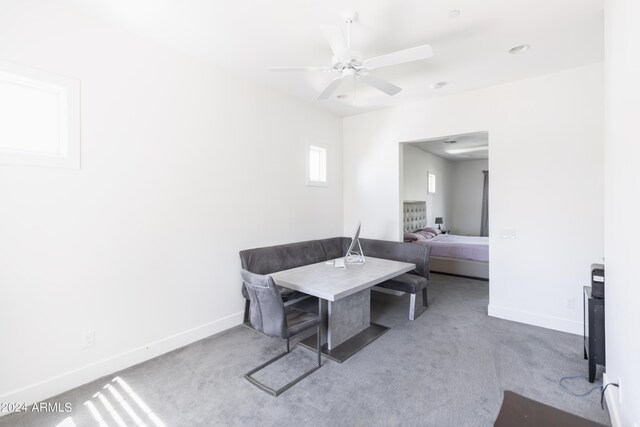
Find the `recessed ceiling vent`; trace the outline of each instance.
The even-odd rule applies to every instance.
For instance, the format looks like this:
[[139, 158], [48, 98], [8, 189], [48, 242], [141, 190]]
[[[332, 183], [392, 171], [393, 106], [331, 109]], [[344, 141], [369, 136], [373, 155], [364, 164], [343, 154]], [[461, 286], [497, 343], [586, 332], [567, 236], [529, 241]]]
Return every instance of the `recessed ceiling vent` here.
[[508, 50], [509, 53], [514, 55], [522, 53], [526, 51], [530, 48], [530, 45], [528, 44], [524, 44], [522, 45], [516, 46]]

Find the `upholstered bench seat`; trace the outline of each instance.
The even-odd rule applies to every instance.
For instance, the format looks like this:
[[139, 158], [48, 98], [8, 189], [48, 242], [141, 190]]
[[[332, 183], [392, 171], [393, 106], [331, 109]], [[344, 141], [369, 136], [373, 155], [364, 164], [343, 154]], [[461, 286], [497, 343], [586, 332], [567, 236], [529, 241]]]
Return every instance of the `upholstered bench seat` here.
[[[325, 239], [308, 241], [240, 251], [241, 267], [254, 274], [267, 275], [280, 271], [311, 264], [332, 260], [337, 258], [344, 257], [349, 246], [351, 239], [343, 237], [334, 237]], [[365, 256], [404, 262], [412, 263], [417, 266], [414, 270], [377, 285], [379, 287], [407, 293], [411, 295], [409, 317], [412, 321], [427, 308], [427, 287], [429, 275], [429, 259], [431, 247], [406, 243], [369, 239], [359, 239]], [[279, 287], [284, 303], [290, 303], [306, 296], [302, 293]], [[242, 291], [243, 295], [247, 300], [245, 307], [245, 323], [249, 324], [249, 297], [243, 284]], [[421, 296], [421, 301], [416, 298]]]
[[[429, 274], [429, 262], [431, 247], [406, 243], [367, 239], [360, 239], [362, 249], [365, 255], [379, 258], [412, 263], [416, 265], [415, 270], [393, 278], [377, 285], [379, 287], [407, 293], [410, 295], [409, 314], [409, 319], [414, 320], [427, 309], [428, 304], [427, 289]], [[416, 250], [414, 246], [420, 246], [424, 248], [420, 250]]]
[[425, 277], [416, 275], [417, 274], [404, 273], [404, 274], [397, 276], [378, 285], [380, 287], [393, 290], [412, 294], [416, 294], [426, 288], [428, 282]]

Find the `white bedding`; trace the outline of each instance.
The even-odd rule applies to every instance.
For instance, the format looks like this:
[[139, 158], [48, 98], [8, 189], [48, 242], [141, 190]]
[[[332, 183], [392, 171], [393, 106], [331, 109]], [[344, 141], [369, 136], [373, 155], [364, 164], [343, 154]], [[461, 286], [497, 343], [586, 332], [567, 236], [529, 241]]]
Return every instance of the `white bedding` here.
[[465, 236], [446, 234], [440, 234], [430, 239], [417, 241], [415, 243], [431, 246], [431, 257], [438, 257], [464, 259], [485, 262], [489, 262], [489, 238], [477, 236]]

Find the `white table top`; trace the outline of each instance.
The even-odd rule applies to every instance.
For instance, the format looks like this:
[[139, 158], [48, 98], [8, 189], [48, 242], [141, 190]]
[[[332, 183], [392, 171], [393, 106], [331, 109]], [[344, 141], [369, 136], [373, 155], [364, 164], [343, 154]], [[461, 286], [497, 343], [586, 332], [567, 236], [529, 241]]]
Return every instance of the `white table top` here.
[[270, 274], [277, 285], [298, 291], [330, 301], [335, 301], [376, 285], [401, 274], [416, 269], [415, 264], [370, 257], [366, 257], [366, 264], [347, 264], [347, 268], [335, 268], [332, 260], [330, 264], [323, 262], [299, 267]]

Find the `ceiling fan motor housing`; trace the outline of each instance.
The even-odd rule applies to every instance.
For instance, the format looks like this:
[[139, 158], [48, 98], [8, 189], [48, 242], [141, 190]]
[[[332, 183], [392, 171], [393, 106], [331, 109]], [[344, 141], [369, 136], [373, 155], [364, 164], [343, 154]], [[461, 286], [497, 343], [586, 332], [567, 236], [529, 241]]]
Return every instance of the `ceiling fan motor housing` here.
[[337, 71], [341, 71], [347, 69], [357, 70], [363, 66], [364, 59], [364, 55], [359, 52], [351, 51], [351, 56], [348, 60], [344, 60], [339, 58], [335, 56], [332, 57], [332, 65], [333, 69]]
[[358, 20], [359, 16], [358, 12], [354, 10], [346, 10], [341, 13], [341, 16], [344, 22], [348, 24], [356, 22]]

